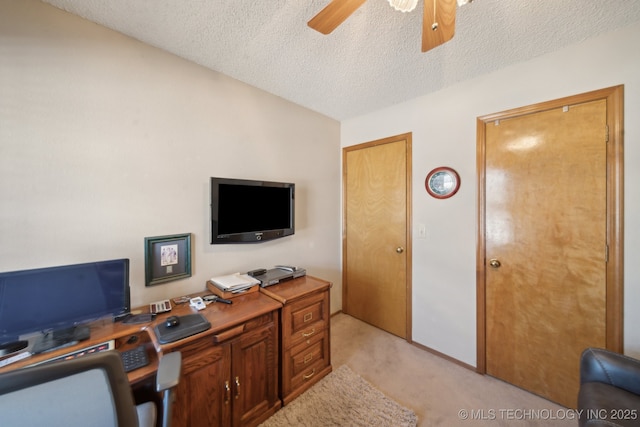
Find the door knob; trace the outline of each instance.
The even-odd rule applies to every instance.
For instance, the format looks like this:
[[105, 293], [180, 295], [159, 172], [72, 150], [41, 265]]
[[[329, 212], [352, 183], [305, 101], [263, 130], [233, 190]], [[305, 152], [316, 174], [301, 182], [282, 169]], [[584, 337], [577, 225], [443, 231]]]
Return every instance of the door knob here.
[[497, 259], [492, 259], [489, 261], [489, 265], [494, 268], [499, 268], [501, 265], [500, 261]]
[[404, 252], [404, 248], [402, 247], [397, 247], [396, 250], [397, 254], [398, 252], [399, 254]]

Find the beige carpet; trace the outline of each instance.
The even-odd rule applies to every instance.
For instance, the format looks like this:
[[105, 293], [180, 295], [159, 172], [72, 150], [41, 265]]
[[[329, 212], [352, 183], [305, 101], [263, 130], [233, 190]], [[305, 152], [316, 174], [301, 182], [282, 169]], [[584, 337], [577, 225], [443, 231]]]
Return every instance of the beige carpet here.
[[280, 410], [260, 426], [265, 427], [281, 427], [292, 426], [315, 427], [334, 426], [391, 427], [416, 426], [417, 418], [414, 412], [399, 405], [352, 371], [346, 365], [342, 365], [324, 378], [300, 396]]
[[489, 376], [485, 376], [446, 360], [392, 335], [345, 314], [338, 314], [331, 318], [331, 350], [333, 367], [347, 365], [360, 376], [386, 395], [401, 405], [412, 409], [418, 417], [418, 427], [578, 427], [578, 422], [574, 413], [561, 406]]

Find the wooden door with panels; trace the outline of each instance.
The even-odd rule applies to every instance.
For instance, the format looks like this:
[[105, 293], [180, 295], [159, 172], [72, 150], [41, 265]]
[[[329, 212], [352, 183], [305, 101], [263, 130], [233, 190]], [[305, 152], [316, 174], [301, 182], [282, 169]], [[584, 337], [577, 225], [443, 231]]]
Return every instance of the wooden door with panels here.
[[396, 136], [349, 147], [343, 148], [343, 312], [405, 339], [411, 341], [411, 274], [411, 238], [410, 234], [411, 188], [411, 133]]
[[479, 221], [478, 255], [478, 370], [501, 379], [568, 407], [576, 408], [579, 383], [579, 360], [582, 350], [591, 346], [622, 350], [622, 88], [620, 86], [478, 118]]

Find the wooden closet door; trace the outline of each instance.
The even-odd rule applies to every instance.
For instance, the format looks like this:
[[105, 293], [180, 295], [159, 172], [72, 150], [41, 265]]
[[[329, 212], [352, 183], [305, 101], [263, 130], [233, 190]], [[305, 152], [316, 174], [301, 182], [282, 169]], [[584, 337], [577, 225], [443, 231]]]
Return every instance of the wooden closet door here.
[[560, 107], [486, 124], [486, 218], [485, 222], [486, 254], [486, 373], [569, 407], [576, 407], [579, 382], [579, 360], [581, 352], [588, 346], [606, 347], [607, 177], [607, 101], [601, 100]]
[[343, 311], [348, 314], [405, 339], [409, 339], [410, 311], [408, 307], [410, 300], [410, 283], [409, 279], [410, 261], [410, 245], [408, 219], [410, 201], [409, 194], [410, 172], [410, 134], [407, 134], [344, 149], [344, 191], [343, 302]]

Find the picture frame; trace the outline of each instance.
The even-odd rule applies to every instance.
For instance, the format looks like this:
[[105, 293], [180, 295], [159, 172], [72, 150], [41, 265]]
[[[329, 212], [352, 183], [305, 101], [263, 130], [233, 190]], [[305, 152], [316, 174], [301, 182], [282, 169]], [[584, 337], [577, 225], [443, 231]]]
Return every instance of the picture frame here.
[[159, 284], [181, 279], [191, 277], [191, 233], [181, 234], [150, 237], [145, 237], [145, 286], [153, 286]]

